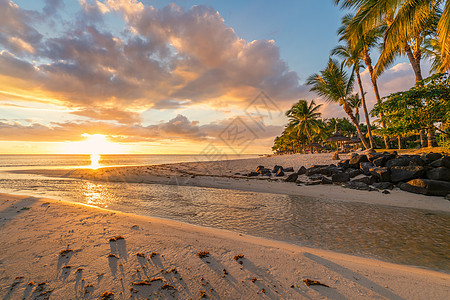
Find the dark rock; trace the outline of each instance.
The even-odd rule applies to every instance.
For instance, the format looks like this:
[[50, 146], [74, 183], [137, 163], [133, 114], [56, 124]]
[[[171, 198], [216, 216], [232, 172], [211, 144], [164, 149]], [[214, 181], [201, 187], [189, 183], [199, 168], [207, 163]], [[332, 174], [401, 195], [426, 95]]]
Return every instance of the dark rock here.
[[442, 181], [427, 179], [414, 179], [406, 183], [399, 184], [400, 189], [410, 192], [420, 194], [438, 196], [446, 196], [450, 191], [450, 182]]
[[241, 173], [237, 172], [235, 173], [233, 174], [235, 175], [241, 175]]
[[255, 172], [259, 172], [258, 173], [262, 170], [266, 168], [263, 166], [258, 166], [255, 171]]
[[445, 199], [450, 200], [450, 193], [446, 195]]
[[278, 172], [276, 174], [277, 177], [280, 177], [285, 175], [283, 171], [282, 172], [282, 168], [278, 169]]
[[412, 155], [408, 157], [410, 167], [411, 166], [425, 166], [426, 164], [426, 162], [422, 159], [421, 159], [419, 155]]
[[305, 173], [308, 177], [309, 176], [317, 174], [321, 174], [321, 167], [313, 167], [315, 166], [312, 167], [307, 169]]
[[357, 155], [352, 155], [352, 157], [349, 161], [349, 166], [355, 168], [359, 168], [361, 162], [368, 162], [367, 156], [365, 155], [361, 155], [355, 154]]
[[315, 181], [310, 181], [305, 183], [305, 185], [309, 185], [307, 186], [312, 185], [317, 185], [321, 184], [321, 181], [319, 180]]
[[436, 160], [431, 163], [430, 166], [437, 168], [439, 167], [443, 167], [450, 168], [450, 156], [445, 156], [438, 159]]
[[369, 169], [373, 167], [374, 165], [370, 162], [361, 162], [360, 164], [360, 168], [363, 174], [367, 175], [371, 174], [370, 173]]
[[256, 172], [251, 171], [253, 172], [248, 173], [247, 176], [250, 177], [257, 176], [260, 174]]
[[293, 173], [289, 175], [285, 180], [285, 182], [296, 182], [297, 178], [298, 178], [298, 174], [297, 173]]
[[390, 182], [381, 182], [377, 183], [374, 183], [372, 184], [374, 188], [386, 190], [386, 189], [391, 190], [393, 189], [393, 184]]
[[340, 158], [338, 152], [335, 152], [333, 155], [332, 159], [335, 160], [340, 160]]
[[383, 155], [382, 153], [378, 153], [374, 152], [375, 153], [367, 153], [366, 155], [370, 163], [371, 162], [373, 163], [374, 160], [382, 157]]
[[307, 170], [303, 165], [297, 172], [298, 175], [302, 175], [306, 173]]
[[429, 164], [430, 163], [441, 158], [443, 155], [439, 153], [435, 153], [432, 152], [424, 154], [421, 157], [425, 162]]
[[450, 169], [443, 167], [439, 167], [437, 168], [433, 168], [427, 171], [426, 174], [427, 178], [435, 180], [450, 181]]
[[331, 184], [333, 183], [332, 180], [328, 179], [330, 178], [324, 177], [323, 177], [321, 181], [321, 184]]
[[351, 178], [355, 177], [357, 176], [361, 174], [362, 174], [362, 173], [361, 169], [358, 169], [350, 168], [345, 171], [349, 174], [350, 179]]
[[386, 162], [386, 166], [387, 168], [391, 168], [395, 166], [408, 166], [409, 164], [409, 162], [406, 158], [402, 157], [398, 157], [400, 158], [395, 158], [390, 160]]
[[382, 193], [385, 194], [390, 194], [390, 191], [386, 190], [383, 190]]
[[287, 168], [283, 168], [281, 169], [285, 172], [294, 172], [294, 171], [293, 167], [288, 167]]
[[333, 174], [331, 179], [333, 183], [340, 183], [347, 182], [351, 179], [350, 178], [348, 173], [340, 172], [342, 173]]
[[368, 185], [362, 182], [352, 181], [344, 185], [344, 187], [352, 189], [361, 190], [366, 190], [370, 191], [375, 189], [372, 188]]
[[395, 166], [390, 169], [391, 173], [391, 181], [395, 183], [395, 182], [406, 181], [417, 178], [421, 177], [424, 173], [424, 167], [420, 166]]
[[272, 173], [276, 173], [280, 170], [278, 169], [282, 169], [282, 167], [283, 166], [275, 165], [272, 171]]
[[267, 175], [265, 176], [270, 175], [271, 175], [271, 171], [270, 169], [262, 168], [264, 169], [260, 169], [256, 172], [261, 174], [263, 175]]
[[382, 182], [386, 182], [391, 181], [391, 178], [389, 169], [386, 167], [374, 167], [369, 170], [371, 174], [375, 176]]
[[309, 176], [316, 174], [321, 174], [326, 176], [330, 176], [335, 173], [339, 172], [339, 170], [336, 166], [332, 165], [328, 166], [327, 165], [323, 166], [314, 166], [308, 169], [307, 168], [306, 175]]
[[340, 163], [339, 161], [337, 165], [345, 170], [345, 169], [349, 168], [349, 159], [345, 159], [347, 160], [341, 160]]
[[321, 180], [325, 177], [321, 174], [315, 174], [309, 177], [308, 178], [313, 181], [316, 180]]
[[353, 180], [351, 181], [358, 182], [362, 182], [366, 184], [370, 185], [374, 184], [377, 180], [377, 177], [376, 177], [372, 175], [373, 176], [364, 176]]
[[387, 156], [382, 156], [378, 158], [377, 158], [372, 161], [374, 165], [374, 166], [379, 167], [385, 167], [388, 160], [389, 160]]

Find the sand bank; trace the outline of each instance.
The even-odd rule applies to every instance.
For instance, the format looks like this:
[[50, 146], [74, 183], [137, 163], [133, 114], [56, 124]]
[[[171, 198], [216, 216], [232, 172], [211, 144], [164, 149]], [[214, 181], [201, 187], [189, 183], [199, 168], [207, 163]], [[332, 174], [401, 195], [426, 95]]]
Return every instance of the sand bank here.
[[[450, 275], [418, 268], [393, 264], [320, 250], [312, 249], [227, 231], [201, 227], [162, 219], [138, 216], [110, 211], [72, 203], [23, 196], [0, 194], [0, 297], [7, 299], [29, 299], [35, 297], [42, 299], [50, 295], [50, 299], [97, 299], [104, 291], [114, 293], [114, 299], [133, 299], [160, 298], [199, 299], [203, 293], [208, 297], [226, 299], [280, 298], [285, 299], [369, 299], [448, 299], [450, 295]], [[316, 280], [329, 286], [305, 286], [304, 279]], [[209, 256], [200, 259], [197, 254], [201, 251], [209, 251]], [[233, 259], [238, 254], [245, 255], [240, 260]], [[124, 237], [113, 241], [109, 239], [118, 236]]]

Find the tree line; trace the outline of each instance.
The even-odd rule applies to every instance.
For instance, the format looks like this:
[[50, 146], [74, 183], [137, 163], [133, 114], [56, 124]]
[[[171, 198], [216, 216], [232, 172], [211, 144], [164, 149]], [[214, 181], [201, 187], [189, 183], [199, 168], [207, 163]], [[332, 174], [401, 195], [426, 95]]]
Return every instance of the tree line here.
[[[419, 134], [421, 147], [437, 146], [435, 135], [437, 129], [443, 137], [450, 135], [448, 131], [450, 116], [450, 81], [447, 73], [450, 69], [450, 1], [435, 1], [345, 0], [334, 0], [335, 4], [344, 9], [352, 9], [354, 13], [345, 15], [337, 32], [342, 43], [333, 49], [325, 69], [308, 77], [306, 82], [316, 94], [331, 102], [337, 103], [343, 108], [355, 130], [351, 135], [357, 135], [365, 149], [382, 146], [387, 149], [391, 147], [390, 139], [396, 137], [400, 148], [402, 138]], [[306, 100], [301, 100], [286, 112], [289, 122], [281, 136], [275, 139], [273, 150], [277, 152], [302, 152], [315, 143], [323, 144], [326, 140], [326, 134], [330, 135], [330, 124], [335, 121], [320, 119], [319, 106], [312, 101], [308, 104]], [[392, 65], [397, 57], [402, 55], [407, 56], [416, 79], [416, 85], [408, 91], [393, 94], [381, 99], [377, 81], [379, 76]], [[368, 69], [377, 104], [370, 113], [367, 109], [365, 95], [360, 74], [362, 68]], [[424, 80], [420, 64], [423, 58], [431, 59], [433, 75]], [[380, 54], [375, 64], [372, 62], [371, 51], [379, 48]], [[361, 107], [367, 127], [360, 123], [359, 111]], [[372, 125], [369, 116], [378, 117]], [[359, 92], [353, 93], [356, 80]]]

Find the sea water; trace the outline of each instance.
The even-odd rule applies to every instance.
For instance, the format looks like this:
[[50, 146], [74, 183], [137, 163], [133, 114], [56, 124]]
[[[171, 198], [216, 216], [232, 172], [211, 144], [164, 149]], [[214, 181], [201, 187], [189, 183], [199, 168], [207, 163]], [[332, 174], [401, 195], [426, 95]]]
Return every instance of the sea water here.
[[[307, 197], [188, 186], [180, 186], [168, 184], [114, 183], [65, 178], [54, 178], [28, 174], [17, 174], [9, 172], [14, 169], [77, 167], [85, 167], [91, 165], [90, 156], [14, 156], [0, 156], [0, 192], [7, 193], [31, 195], [78, 202], [119, 211], [149, 216], [161, 217], [193, 224], [229, 230], [288, 242], [300, 245], [325, 249], [398, 263], [425, 267], [450, 272], [450, 213], [417, 209], [309, 198]], [[189, 156], [116, 155], [101, 158], [101, 165], [142, 165], [193, 161], [197, 161], [199, 157]], [[229, 158], [245, 158], [237, 156]]]

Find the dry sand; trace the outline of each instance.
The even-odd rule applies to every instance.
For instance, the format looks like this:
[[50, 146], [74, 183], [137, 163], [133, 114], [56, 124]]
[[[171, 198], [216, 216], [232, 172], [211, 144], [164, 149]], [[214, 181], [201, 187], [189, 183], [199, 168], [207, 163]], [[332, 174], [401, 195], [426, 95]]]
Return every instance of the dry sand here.
[[[0, 194], [0, 296], [4, 299], [44, 299], [49, 296], [53, 299], [96, 299], [106, 291], [114, 293], [113, 299], [157, 299], [161, 298], [200, 299], [203, 293], [208, 297], [226, 299], [382, 299], [450, 299], [450, 275], [418, 268], [393, 264], [320, 250], [301, 247], [281, 242], [244, 235], [227, 231], [201, 227], [173, 221], [114, 212], [73, 203], [15, 195]], [[329, 286], [305, 286], [304, 279], [316, 280]], [[209, 251], [209, 256], [201, 259], [196, 255], [200, 251]], [[244, 255], [243, 259], [234, 260], [234, 256], [240, 254]], [[115, 241], [109, 239], [117, 236], [124, 237]], [[158, 253], [151, 257], [152, 252]]]

